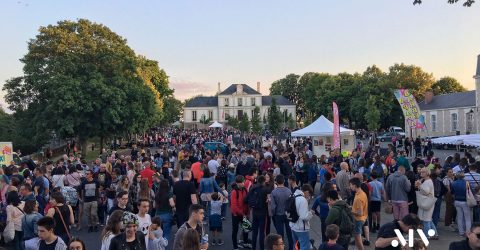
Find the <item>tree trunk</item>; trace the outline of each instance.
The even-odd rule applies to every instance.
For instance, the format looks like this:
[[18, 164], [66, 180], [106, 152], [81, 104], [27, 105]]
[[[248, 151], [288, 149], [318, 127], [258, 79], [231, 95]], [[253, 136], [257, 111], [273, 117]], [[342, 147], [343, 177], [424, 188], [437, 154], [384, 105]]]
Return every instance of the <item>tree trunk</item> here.
[[87, 140], [84, 138], [79, 138], [79, 144], [81, 147], [81, 153], [83, 158], [85, 158], [87, 154]]
[[102, 152], [104, 145], [104, 137], [102, 136], [101, 135], [100, 139], [99, 154], [102, 154]]

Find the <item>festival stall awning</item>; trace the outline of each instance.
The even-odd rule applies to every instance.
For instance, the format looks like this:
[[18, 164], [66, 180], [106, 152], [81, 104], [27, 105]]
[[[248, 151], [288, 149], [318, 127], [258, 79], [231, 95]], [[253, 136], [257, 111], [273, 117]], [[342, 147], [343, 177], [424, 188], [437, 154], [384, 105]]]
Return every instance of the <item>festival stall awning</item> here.
[[462, 145], [480, 147], [480, 134], [470, 134], [468, 135], [461, 135], [442, 137], [432, 139], [432, 143], [437, 144], [443, 144]]
[[220, 123], [216, 121], [209, 126], [211, 128], [223, 128], [223, 125]]
[[[294, 137], [320, 136], [333, 136], [333, 134], [334, 124], [322, 115], [318, 119], [308, 126], [302, 129], [292, 132], [291, 136]], [[342, 127], [340, 127], [340, 134], [343, 135], [352, 135], [354, 134], [354, 130], [347, 129]]]

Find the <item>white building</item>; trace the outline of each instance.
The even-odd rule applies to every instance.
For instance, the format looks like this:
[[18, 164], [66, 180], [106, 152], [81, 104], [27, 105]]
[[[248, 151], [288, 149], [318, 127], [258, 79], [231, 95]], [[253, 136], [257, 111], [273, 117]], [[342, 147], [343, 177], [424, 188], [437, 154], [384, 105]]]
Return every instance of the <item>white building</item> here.
[[204, 117], [213, 121], [217, 121], [225, 125], [229, 116], [241, 118], [245, 113], [250, 120], [253, 115], [254, 108], [258, 106], [260, 110], [260, 116], [261, 120], [268, 115], [268, 109], [274, 97], [281, 112], [287, 112], [287, 116], [291, 113], [295, 120], [296, 113], [295, 112], [296, 108], [294, 104], [286, 98], [282, 96], [263, 96], [260, 92], [260, 83], [257, 83], [257, 91], [246, 84], [233, 84], [220, 93], [220, 83], [218, 84], [219, 92], [217, 96], [203, 97], [196, 97], [184, 105], [183, 116], [184, 124], [185, 128], [200, 128], [206, 126], [199, 121]]
[[478, 55], [477, 62], [476, 73], [473, 77], [475, 80], [475, 90], [434, 96], [432, 91], [427, 92], [423, 101], [419, 102], [420, 109], [426, 120], [427, 129], [422, 131], [413, 129], [411, 132], [407, 127], [407, 134], [411, 133], [414, 137], [418, 135], [425, 136], [437, 137], [455, 135], [472, 134], [476, 134], [480, 133], [480, 115], [479, 111], [480, 103], [480, 55]]

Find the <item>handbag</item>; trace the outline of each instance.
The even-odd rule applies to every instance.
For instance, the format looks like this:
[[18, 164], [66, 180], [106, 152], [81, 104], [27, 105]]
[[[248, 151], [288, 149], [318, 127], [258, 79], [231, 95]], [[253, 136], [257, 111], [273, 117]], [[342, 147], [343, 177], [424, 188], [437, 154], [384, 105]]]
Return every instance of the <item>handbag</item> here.
[[420, 208], [424, 210], [428, 210], [432, 208], [434, 205], [437, 199], [433, 195], [425, 195], [420, 192], [421, 191], [416, 191], [416, 196], [417, 206]]
[[477, 206], [477, 202], [474, 195], [473, 194], [470, 188], [470, 186], [468, 182], [467, 181], [466, 188], [466, 200], [468, 207], [473, 207]]
[[384, 210], [386, 214], [393, 214], [393, 205], [391, 203], [387, 202], [385, 205]]
[[[58, 208], [58, 207], [55, 206], [55, 209], [56, 211], [59, 215], [66, 231], [67, 233], [68, 240], [70, 241], [71, 237], [72, 238], [69, 231], [68, 227], [67, 227], [62, 214]], [[63, 206], [67, 206], [68, 209], [68, 205], [65, 205]], [[70, 209], [69, 210], [70, 212]]]
[[4, 242], [7, 243], [13, 240], [15, 235], [15, 231], [14, 224], [13, 220], [8, 222], [4, 230], [2, 236], [3, 234]]

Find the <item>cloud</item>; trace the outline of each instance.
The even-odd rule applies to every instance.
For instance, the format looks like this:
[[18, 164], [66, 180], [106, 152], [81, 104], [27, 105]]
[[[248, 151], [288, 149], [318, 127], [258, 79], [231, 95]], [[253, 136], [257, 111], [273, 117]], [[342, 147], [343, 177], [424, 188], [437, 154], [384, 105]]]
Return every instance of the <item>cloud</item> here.
[[182, 100], [198, 95], [211, 96], [215, 95], [217, 90], [218, 86], [217, 84], [192, 81], [189, 80], [172, 78], [170, 82], [170, 87], [175, 89], [174, 95], [177, 99]]

